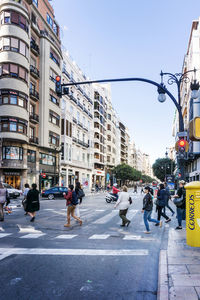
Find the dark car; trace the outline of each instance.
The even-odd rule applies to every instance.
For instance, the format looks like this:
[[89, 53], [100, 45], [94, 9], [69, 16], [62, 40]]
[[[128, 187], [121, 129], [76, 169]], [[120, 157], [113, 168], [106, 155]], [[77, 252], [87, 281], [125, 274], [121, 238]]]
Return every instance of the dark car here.
[[68, 189], [67, 187], [52, 187], [52, 188], [42, 191], [41, 195], [43, 196], [41, 197], [45, 197], [49, 199], [50, 200], [54, 199], [55, 198], [64, 198], [63, 193], [66, 193], [67, 195]]

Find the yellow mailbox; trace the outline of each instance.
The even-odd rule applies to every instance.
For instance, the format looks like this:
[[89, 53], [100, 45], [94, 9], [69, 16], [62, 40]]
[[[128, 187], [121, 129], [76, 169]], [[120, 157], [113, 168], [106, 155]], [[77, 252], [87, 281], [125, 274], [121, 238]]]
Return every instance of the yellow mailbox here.
[[200, 181], [195, 181], [190, 183], [185, 186], [186, 192], [186, 231], [187, 243], [189, 246], [196, 247], [200, 247]]

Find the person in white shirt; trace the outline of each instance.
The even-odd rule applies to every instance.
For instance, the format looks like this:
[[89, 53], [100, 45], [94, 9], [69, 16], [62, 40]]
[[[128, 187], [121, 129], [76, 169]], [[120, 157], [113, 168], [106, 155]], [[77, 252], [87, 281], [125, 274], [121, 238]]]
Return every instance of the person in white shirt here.
[[128, 209], [130, 205], [130, 197], [128, 193], [128, 190], [126, 186], [123, 186], [122, 188], [122, 192], [120, 192], [118, 200], [116, 203], [115, 208], [119, 207], [119, 216], [122, 220], [122, 224], [119, 226], [124, 227], [126, 224], [127, 226], [128, 227], [131, 222], [131, 221], [126, 218], [126, 215], [128, 211]]
[[[26, 209], [26, 205], [27, 195], [30, 189], [29, 185], [27, 182], [24, 187], [25, 187], [23, 194], [24, 198], [22, 201], [22, 204], [24, 208], [24, 211]], [[25, 216], [26, 215], [29, 213], [25, 212]]]

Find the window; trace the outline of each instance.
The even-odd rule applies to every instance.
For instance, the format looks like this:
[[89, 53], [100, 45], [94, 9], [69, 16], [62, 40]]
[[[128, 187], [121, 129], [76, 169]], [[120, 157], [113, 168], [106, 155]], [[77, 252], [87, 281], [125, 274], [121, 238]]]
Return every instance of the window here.
[[57, 105], [58, 107], [59, 105], [59, 99], [57, 99], [54, 95], [50, 94], [50, 101]]
[[61, 119], [61, 135], [64, 135], [64, 126], [65, 120], [63, 119]]
[[49, 143], [55, 145], [55, 146], [59, 146], [60, 139], [59, 135], [56, 134], [50, 131], [49, 134]]
[[56, 76], [58, 75], [54, 70], [50, 68], [50, 80], [52, 80], [55, 84], [56, 82]]
[[0, 38], [0, 51], [10, 51], [17, 52], [23, 55], [28, 58], [29, 54], [29, 48], [26, 43], [25, 43], [21, 40], [17, 38], [11, 37], [4, 37]]
[[3, 147], [3, 159], [19, 160], [23, 160], [23, 148], [18, 147], [14, 147], [6, 146], [7, 147]]
[[60, 126], [60, 116], [54, 112], [50, 110], [49, 113], [49, 121], [54, 124], [58, 126]]
[[66, 145], [66, 160], [70, 159], [69, 158], [69, 154], [68, 156], [69, 152], [69, 146], [67, 142]]
[[10, 104], [17, 105], [17, 96], [15, 95], [10, 95]]
[[30, 138], [34, 138], [35, 136], [35, 128], [34, 127], [30, 127], [29, 132]]
[[46, 16], [47, 22], [51, 27], [53, 27], [53, 21], [50, 15], [47, 13], [47, 18]]
[[27, 70], [23, 67], [20, 66], [16, 64], [8, 63], [2, 63], [4, 64], [0, 64], [0, 77], [3, 76], [8, 76], [12, 77], [19, 78], [27, 82], [28, 78], [28, 74]]
[[54, 33], [58, 36], [58, 26], [54, 21], [53, 25], [53, 29]]
[[25, 121], [21, 119], [15, 118], [9, 117], [11, 118], [4, 117], [6, 118], [2, 117], [0, 119], [0, 132], [16, 132], [21, 133], [26, 135], [27, 133], [27, 121]]
[[31, 16], [31, 20], [33, 24], [34, 22], [35, 26], [37, 24], [36, 19], [36, 17], [34, 13], [32, 11]]
[[1, 24], [13, 24], [18, 26], [25, 30], [28, 34], [28, 28], [29, 24], [26, 18], [21, 14], [15, 11], [11, 10], [7, 11], [2, 11], [1, 16]]
[[30, 150], [28, 150], [27, 153], [27, 161], [33, 163], [37, 162], [36, 161], [36, 151]]
[[38, 0], [33, 0], [33, 4], [34, 3], [37, 8], [38, 6]]
[[56, 163], [56, 157], [54, 156], [43, 153], [38, 154], [40, 155], [40, 164], [54, 166]]
[[50, 52], [50, 57], [59, 67], [60, 65], [60, 58], [59, 57], [51, 47]]

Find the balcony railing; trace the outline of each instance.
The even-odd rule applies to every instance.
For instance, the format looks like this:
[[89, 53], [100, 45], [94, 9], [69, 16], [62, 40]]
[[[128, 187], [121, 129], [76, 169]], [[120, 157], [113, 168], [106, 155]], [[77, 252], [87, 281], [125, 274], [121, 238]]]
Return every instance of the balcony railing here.
[[72, 141], [75, 142], [77, 142], [77, 138], [73, 137], [72, 136]]
[[77, 120], [74, 116], [73, 118], [73, 122], [77, 124]]
[[78, 101], [78, 105], [83, 111], [83, 105], [79, 102], [81, 101]]
[[93, 115], [89, 112], [88, 111], [88, 116], [92, 119], [93, 119]]
[[85, 107], [84, 105], [83, 107], [83, 111], [88, 114], [88, 111]]
[[30, 121], [35, 122], [33, 123], [38, 123], [39, 121], [39, 115], [38, 115], [34, 113], [30, 113], [29, 117]]
[[64, 67], [63, 67], [62, 71], [70, 80], [71, 76], [70, 75]]
[[88, 131], [88, 128], [87, 127], [83, 125], [83, 129], [87, 131]]
[[40, 77], [39, 72], [39, 70], [35, 67], [32, 65], [30, 65], [30, 71], [33, 77], [34, 75], [35, 78], [39, 78]]
[[39, 137], [30, 137], [29, 140], [30, 143], [37, 144], [39, 143], [38, 138]]
[[35, 100], [39, 100], [39, 93], [33, 89], [30, 89], [30, 97]]
[[77, 100], [71, 93], [70, 98], [73, 102], [77, 104]]
[[79, 121], [77, 121], [77, 124], [82, 128], [83, 128], [83, 124]]
[[40, 52], [39, 49], [39, 47], [33, 39], [30, 44], [31, 49], [34, 54], [38, 56]]
[[82, 88], [80, 87], [82, 86], [77, 86], [77, 88], [83, 95], [84, 93], [84, 92]]

